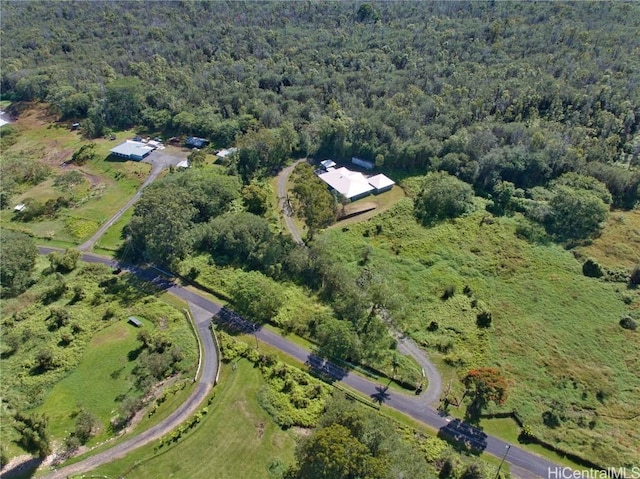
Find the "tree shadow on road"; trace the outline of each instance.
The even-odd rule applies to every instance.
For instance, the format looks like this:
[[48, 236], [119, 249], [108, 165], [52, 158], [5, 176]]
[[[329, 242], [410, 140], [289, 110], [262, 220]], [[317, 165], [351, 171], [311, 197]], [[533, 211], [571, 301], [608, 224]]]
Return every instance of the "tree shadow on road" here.
[[388, 392], [388, 386], [376, 386], [376, 391], [378, 391], [370, 396], [373, 400], [373, 401], [378, 403], [381, 405], [385, 402], [390, 398], [390, 396]]
[[34, 476], [37, 470], [42, 463], [44, 459], [35, 457], [16, 465], [2, 473], [2, 478], [5, 479], [18, 478], [23, 479], [30, 478]]

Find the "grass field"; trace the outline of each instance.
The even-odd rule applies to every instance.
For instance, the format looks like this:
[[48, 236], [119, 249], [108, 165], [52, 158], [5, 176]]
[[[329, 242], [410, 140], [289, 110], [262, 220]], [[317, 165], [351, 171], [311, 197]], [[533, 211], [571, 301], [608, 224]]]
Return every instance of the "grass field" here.
[[[151, 168], [149, 164], [120, 161], [107, 161], [109, 150], [119, 142], [134, 135], [132, 130], [118, 132], [116, 141], [95, 139], [97, 158], [80, 167], [62, 164], [71, 158], [72, 154], [88, 141], [83, 139], [78, 131], [71, 131], [67, 124], [56, 122], [43, 105], [26, 105], [13, 125], [18, 131], [17, 142], [1, 153], [8, 155], [19, 155], [23, 160], [46, 164], [51, 170], [51, 177], [37, 185], [23, 186], [12, 198], [12, 206], [29, 198], [41, 203], [65, 195], [72, 195], [77, 206], [60, 210], [55, 218], [45, 218], [39, 221], [25, 222], [14, 221], [14, 212], [3, 212], [1, 222], [5, 227], [27, 231], [39, 238], [54, 240], [69, 245], [79, 244], [96, 231], [100, 224], [109, 219], [135, 192], [148, 175]], [[53, 178], [72, 169], [80, 171], [86, 179], [82, 187], [70, 191], [53, 186]]]
[[257, 403], [257, 394], [264, 382], [260, 372], [244, 359], [236, 363], [236, 370], [228, 366], [224, 367], [219, 386], [215, 390], [215, 397], [208, 407], [209, 412], [203, 422], [195, 430], [173, 447], [158, 454], [154, 453], [154, 446], [146, 446], [134, 452], [125, 458], [98, 468], [91, 474], [111, 477], [140, 478], [174, 477], [180, 478], [253, 479], [271, 478], [273, 473], [280, 472], [293, 461], [293, 452], [297, 436], [295, 432], [280, 430]]
[[[138, 330], [124, 321], [120, 321], [98, 332], [89, 343], [81, 362], [75, 370], [56, 385], [37, 411], [45, 414], [49, 417], [51, 434], [55, 437], [63, 437], [74, 428], [73, 413], [82, 408], [89, 410], [100, 420], [100, 432], [91, 442], [97, 442], [109, 436], [108, 429], [109, 420], [117, 411], [119, 395], [126, 394], [133, 385], [130, 374], [135, 362], [128, 360], [128, 355], [139, 347], [139, 342], [136, 338]], [[144, 327], [149, 328], [154, 327], [151, 322], [144, 320]]]
[[[350, 225], [348, 230], [331, 229], [325, 233], [334, 248], [335, 256], [355, 270], [361, 252], [366, 245], [372, 246], [371, 267], [380, 272], [394, 288], [402, 306], [395, 313], [396, 320], [434, 355], [462, 375], [469, 369], [484, 366], [498, 366], [509, 382], [509, 396], [502, 410], [514, 410], [543, 438], [590, 459], [607, 463], [616, 458], [621, 463], [636, 459], [640, 441], [640, 427], [637, 406], [640, 402], [640, 354], [640, 335], [618, 327], [619, 319], [640, 306], [639, 292], [627, 289], [625, 285], [584, 277], [581, 272], [581, 263], [560, 246], [529, 244], [515, 235], [518, 218], [498, 218], [488, 223], [481, 221], [485, 214], [481, 212], [428, 229], [420, 226], [413, 219], [411, 201], [401, 200], [391, 211], [369, 221]], [[563, 421], [555, 428], [545, 427], [543, 416], [554, 407], [562, 409]], [[492, 312], [491, 328], [478, 328], [475, 317], [480, 310]], [[457, 293], [445, 301], [441, 297], [447, 287], [454, 287]], [[461, 396], [461, 384], [454, 380], [451, 394]], [[435, 331], [426, 330], [431, 321], [438, 325]], [[466, 285], [470, 288], [469, 295], [461, 293]]]
[[[80, 263], [73, 272], [58, 276], [47, 273], [47, 257], [39, 257], [34, 277], [38, 282], [18, 298], [2, 299], [2, 380], [0, 386], [3, 402], [1, 421], [5, 425], [10, 425], [13, 408], [45, 414], [49, 417], [49, 432], [57, 450], [75, 424], [74, 415], [82, 408], [96, 416], [100, 423], [98, 435], [88, 443], [93, 444], [113, 435], [108, 426], [111, 418], [115, 416], [124, 397], [140, 397], [141, 391], [135, 387], [132, 373], [140, 345], [137, 335], [139, 331], [125, 321], [131, 314], [143, 321], [145, 330], [159, 330], [170, 337], [172, 343], [181, 349], [183, 358], [179, 365], [186, 378], [192, 378], [197, 362], [197, 345], [190, 327], [181, 310], [184, 305], [181, 301], [164, 301], [143, 285], [133, 284], [134, 280], [125, 274], [115, 278], [108, 267]], [[1, 440], [9, 458], [24, 452], [17, 446], [18, 433], [11, 427], [3, 427]], [[180, 403], [172, 395], [150, 419], [144, 419], [138, 427], [145, 428], [159, 420]], [[48, 367], [41, 367], [38, 358], [42, 351], [49, 351], [52, 359]], [[113, 290], [105, 290], [106, 283], [119, 290], [116, 298]], [[54, 317], [62, 317], [62, 323], [52, 323]], [[175, 397], [185, 397], [181, 391]], [[52, 297], [51, 290], [59, 291]]]

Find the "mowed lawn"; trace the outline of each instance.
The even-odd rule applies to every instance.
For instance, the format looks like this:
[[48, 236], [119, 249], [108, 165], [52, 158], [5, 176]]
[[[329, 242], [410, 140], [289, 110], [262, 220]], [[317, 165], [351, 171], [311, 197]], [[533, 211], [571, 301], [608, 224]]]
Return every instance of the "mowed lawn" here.
[[[118, 396], [126, 394], [133, 386], [130, 375], [135, 362], [130, 360], [128, 355], [139, 347], [140, 343], [136, 338], [139, 330], [124, 320], [120, 320], [97, 333], [88, 346], [80, 364], [72, 373], [57, 384], [46, 398], [44, 402], [37, 410], [49, 416], [50, 432], [54, 438], [64, 438], [74, 427], [74, 414], [82, 408], [94, 414], [101, 421], [101, 432], [91, 441], [94, 442], [108, 436], [106, 433], [110, 418], [116, 414], [119, 406]], [[152, 322], [142, 319], [145, 329], [153, 328]]]
[[215, 396], [208, 408], [209, 412], [198, 428], [167, 450], [165, 446], [154, 453], [157, 442], [135, 451], [124, 458], [102, 466], [91, 472], [94, 476], [107, 477], [143, 478], [238, 479], [262, 479], [272, 477], [281, 477], [277, 473], [293, 462], [293, 453], [297, 437], [293, 431], [282, 431], [257, 404], [257, 393], [264, 383], [260, 372], [244, 359], [238, 362], [235, 369], [224, 365], [219, 384], [215, 389]]
[[[410, 200], [402, 200], [392, 210], [367, 222], [354, 224], [347, 230], [332, 229], [325, 233], [338, 259], [356, 270], [363, 249], [372, 246], [369, 268], [383, 276], [398, 297], [395, 319], [437, 359], [455, 368], [459, 378], [471, 369], [486, 366], [499, 367], [509, 383], [508, 399], [500, 411], [515, 411], [540, 437], [603, 464], [622, 456], [628, 460], [640, 449], [640, 419], [637, 407], [640, 402], [640, 334], [622, 329], [617, 322], [640, 307], [640, 291], [628, 289], [626, 285], [585, 277], [581, 271], [582, 262], [559, 245], [529, 243], [515, 235], [519, 218], [497, 218], [484, 222], [485, 213], [480, 211], [467, 217], [428, 228], [421, 227], [413, 218]], [[554, 429], [544, 425], [544, 415], [553, 408], [565, 417]], [[478, 328], [475, 318], [480, 310], [493, 314], [490, 328]], [[463, 386], [454, 380], [452, 394], [460, 398]], [[441, 298], [448, 287], [455, 287], [455, 294], [447, 300]]]

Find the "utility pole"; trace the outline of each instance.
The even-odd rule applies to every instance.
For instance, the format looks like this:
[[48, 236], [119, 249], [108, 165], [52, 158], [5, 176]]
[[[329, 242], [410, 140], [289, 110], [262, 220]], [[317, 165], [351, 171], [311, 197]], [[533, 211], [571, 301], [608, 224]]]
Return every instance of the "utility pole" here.
[[495, 479], [498, 479], [501, 468], [509, 452], [511, 446], [512, 445], [508, 444], [506, 446], [506, 451], [499, 465], [498, 469], [496, 473]]

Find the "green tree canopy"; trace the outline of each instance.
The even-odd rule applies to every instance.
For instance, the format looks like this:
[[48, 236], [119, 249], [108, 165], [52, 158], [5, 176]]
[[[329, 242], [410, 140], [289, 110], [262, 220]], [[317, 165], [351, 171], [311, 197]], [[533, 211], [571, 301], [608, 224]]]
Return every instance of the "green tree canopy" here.
[[20, 294], [28, 287], [31, 274], [33, 270], [38, 252], [33, 239], [29, 236], [23, 233], [2, 229], [0, 232], [2, 247], [0, 253], [0, 280], [3, 296], [14, 296]]
[[564, 240], [578, 240], [595, 236], [600, 231], [603, 222], [607, 219], [609, 208], [598, 194], [588, 190], [571, 188], [566, 186], [555, 187], [554, 195], [549, 203], [551, 209], [547, 224], [548, 230], [558, 238]]
[[295, 168], [293, 178], [294, 183], [293, 192], [300, 205], [299, 215], [304, 219], [311, 236], [317, 231], [330, 225], [335, 221], [337, 212], [336, 200], [327, 188], [326, 184], [316, 177], [311, 166], [303, 162]]
[[295, 477], [302, 479], [372, 479], [385, 477], [383, 473], [376, 466], [374, 459], [370, 454], [368, 448], [352, 435], [348, 428], [339, 424], [334, 424], [321, 429], [312, 436], [296, 453], [299, 465], [299, 471]]
[[233, 303], [234, 307], [240, 314], [245, 315], [248, 319], [262, 323], [270, 321], [277, 315], [278, 311], [282, 304], [280, 287], [276, 282], [257, 271], [253, 271], [244, 275], [237, 282], [233, 290]]
[[429, 225], [439, 221], [451, 218], [455, 218], [469, 211], [472, 206], [473, 194], [473, 190], [470, 185], [447, 173], [443, 172], [429, 173], [423, 181], [421, 188], [414, 200], [414, 207], [415, 215], [420, 222], [424, 225]]

